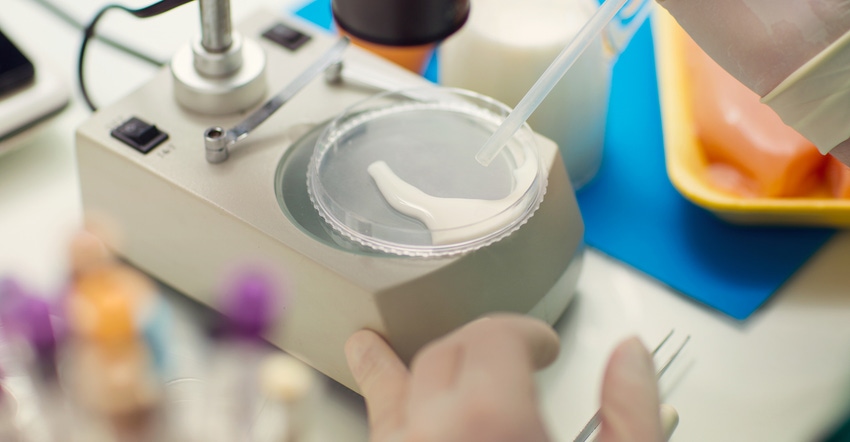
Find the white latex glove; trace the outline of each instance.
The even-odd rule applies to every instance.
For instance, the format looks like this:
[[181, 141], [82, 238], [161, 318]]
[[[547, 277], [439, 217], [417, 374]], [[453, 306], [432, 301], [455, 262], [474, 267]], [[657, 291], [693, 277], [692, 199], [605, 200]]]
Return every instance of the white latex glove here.
[[[346, 355], [353, 374], [366, 400], [372, 442], [550, 442], [540, 413], [533, 373], [554, 361], [559, 349], [558, 337], [547, 324], [524, 316], [500, 315], [489, 319], [476, 321], [427, 346], [415, 356], [410, 370], [401, 362], [386, 342], [376, 333], [366, 330], [355, 333], [346, 344]], [[605, 374], [602, 395], [602, 423], [599, 440], [605, 442], [661, 442], [664, 437], [659, 416], [659, 400], [651, 356], [637, 339], [628, 339], [614, 351]]]
[[659, 4], [666, 8], [701, 47], [725, 69], [758, 94], [763, 97], [794, 71], [844, 34], [850, 27], [850, 1], [846, 0], [658, 0]]

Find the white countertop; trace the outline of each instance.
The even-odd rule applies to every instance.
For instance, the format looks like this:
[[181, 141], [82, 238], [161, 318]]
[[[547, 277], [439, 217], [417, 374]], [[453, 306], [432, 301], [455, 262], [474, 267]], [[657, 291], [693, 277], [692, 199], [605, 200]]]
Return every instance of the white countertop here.
[[[590, 249], [587, 253], [577, 298], [557, 325], [562, 338], [562, 354], [554, 365], [540, 374], [541, 398], [555, 441], [570, 441], [598, 407], [599, 386], [606, 357], [619, 338], [636, 333], [652, 346], [672, 328], [693, 338], [662, 384], [663, 400], [677, 408], [682, 419], [673, 441], [810, 441], [850, 404], [850, 272], [846, 268], [850, 254], [850, 233], [839, 233], [762, 308], [745, 322], [738, 322], [694, 302], [621, 263]], [[76, 89], [76, 61], [81, 34], [32, 0], [3, 0], [0, 27], [35, 58], [38, 68], [54, 69], [72, 88], [72, 104], [56, 117], [12, 141], [18, 149], [0, 158], [0, 275], [14, 275], [28, 285], [44, 291], [55, 290], [62, 282], [66, 267], [65, 248], [70, 234], [80, 223], [81, 207], [73, 147], [73, 129], [90, 115]], [[87, 60], [88, 84], [95, 102], [107, 105], [147, 81], [157, 68], [101, 44], [91, 45]], [[331, 440], [366, 440], [364, 407], [358, 396], [331, 382], [324, 415]], [[263, 4], [280, 12], [297, 3], [293, 0], [241, 0], [233, 3], [235, 20]], [[157, 26], [159, 51], [178, 46], [196, 28], [189, 26], [167, 35], [168, 25]], [[194, 308], [171, 295], [182, 311]], [[179, 12], [189, 17], [197, 11]]]

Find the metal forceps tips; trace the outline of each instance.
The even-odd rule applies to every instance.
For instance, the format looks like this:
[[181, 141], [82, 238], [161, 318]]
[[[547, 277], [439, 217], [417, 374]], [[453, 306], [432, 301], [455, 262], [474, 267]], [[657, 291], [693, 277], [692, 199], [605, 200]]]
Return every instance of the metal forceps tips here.
[[[592, 417], [574, 440], [573, 442], [586, 442], [599, 426], [601, 422], [601, 408]], [[656, 372], [656, 379], [660, 380], [663, 375], [682, 351], [691, 338], [688, 334], [679, 345], [660, 367]], [[654, 358], [670, 339], [673, 335], [675, 330], [671, 330], [653, 350], [652, 355]]]

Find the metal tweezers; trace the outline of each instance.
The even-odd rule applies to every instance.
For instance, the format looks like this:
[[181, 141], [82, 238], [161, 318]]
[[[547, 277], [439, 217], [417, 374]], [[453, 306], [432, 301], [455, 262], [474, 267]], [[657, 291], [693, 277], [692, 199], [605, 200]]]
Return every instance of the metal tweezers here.
[[[601, 422], [601, 408], [593, 416], [574, 440], [574, 442], [585, 442], [593, 433], [597, 429]], [[662, 376], [681, 352], [690, 339], [690, 335], [688, 335], [675, 351], [660, 368], [656, 374], [656, 379], [660, 380]], [[671, 330], [664, 338], [654, 349], [652, 353], [653, 358], [657, 354], [662, 347], [666, 344], [673, 334], [675, 330]]]

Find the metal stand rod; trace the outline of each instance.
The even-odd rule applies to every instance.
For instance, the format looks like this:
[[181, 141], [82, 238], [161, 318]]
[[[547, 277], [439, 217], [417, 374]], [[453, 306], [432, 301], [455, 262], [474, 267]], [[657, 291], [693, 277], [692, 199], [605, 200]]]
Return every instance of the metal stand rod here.
[[202, 46], [208, 51], [214, 53], [221, 53], [225, 52], [229, 49], [233, 42], [232, 37], [230, 4], [230, 0], [200, 0]]

